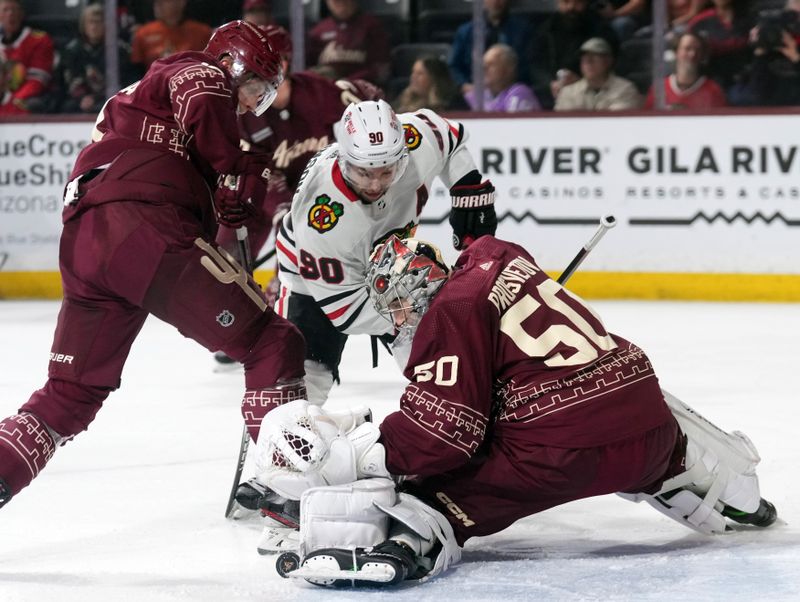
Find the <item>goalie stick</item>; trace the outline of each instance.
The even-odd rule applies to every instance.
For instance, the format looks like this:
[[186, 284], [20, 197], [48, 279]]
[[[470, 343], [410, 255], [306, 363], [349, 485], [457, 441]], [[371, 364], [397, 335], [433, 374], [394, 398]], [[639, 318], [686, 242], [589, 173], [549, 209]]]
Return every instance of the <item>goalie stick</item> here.
[[[235, 497], [241, 478], [249, 446], [250, 439], [246, 425], [243, 425], [238, 458], [233, 482], [227, 503], [225, 513], [226, 519], [232, 518], [235, 505]], [[246, 226], [242, 226], [236, 229], [236, 234], [239, 253], [241, 262], [246, 271], [252, 276], [252, 264], [248, 236], [248, 232]]]
[[569, 279], [608, 230], [616, 226], [616, 220], [614, 216], [609, 214], [600, 218], [600, 222], [597, 230], [592, 237], [579, 251], [556, 281], [563, 285]]

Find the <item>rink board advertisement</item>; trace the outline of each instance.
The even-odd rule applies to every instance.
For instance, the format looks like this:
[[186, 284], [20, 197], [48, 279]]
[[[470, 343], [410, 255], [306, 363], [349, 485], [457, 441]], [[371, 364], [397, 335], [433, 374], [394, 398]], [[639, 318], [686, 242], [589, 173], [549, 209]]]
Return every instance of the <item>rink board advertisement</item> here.
[[[669, 297], [668, 279], [712, 283], [726, 277], [735, 287], [792, 288], [796, 294], [800, 272], [800, 147], [796, 137], [800, 116], [786, 115], [735, 116], [549, 117], [538, 119], [465, 119], [471, 153], [484, 174], [497, 188], [498, 235], [525, 245], [546, 269], [559, 273], [593, 232], [598, 218], [612, 213], [619, 223], [591, 253], [575, 282], [594, 274], [605, 291], [621, 287], [634, 296], [660, 296], [646, 289], [660, 288]], [[76, 155], [89, 138], [91, 122], [0, 125], [0, 294], [7, 297], [22, 277], [56, 272], [62, 189]], [[450, 258], [449, 196], [444, 185], [437, 181], [426, 205], [418, 235], [442, 245]], [[693, 284], [694, 290], [677, 296], [701, 298], [708, 296]], [[766, 295], [762, 289], [754, 298], [788, 298], [779, 292]]]

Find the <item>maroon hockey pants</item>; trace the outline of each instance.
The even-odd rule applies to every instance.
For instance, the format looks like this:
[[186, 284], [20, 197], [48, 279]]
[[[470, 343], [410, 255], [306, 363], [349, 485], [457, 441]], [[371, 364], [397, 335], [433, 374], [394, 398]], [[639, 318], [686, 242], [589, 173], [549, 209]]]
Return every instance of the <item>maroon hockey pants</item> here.
[[[258, 286], [242, 272], [240, 267], [204, 240], [199, 222], [187, 211], [172, 205], [157, 205], [125, 201], [97, 206], [65, 224], [61, 240], [60, 261], [64, 295], [51, 350], [47, 383], [20, 408], [20, 413], [29, 412], [44, 423], [6, 419], [0, 422], [0, 478], [4, 478], [15, 493], [31, 482], [52, 452], [52, 443], [44, 425], [62, 438], [69, 439], [88, 427], [110, 391], [120, 386], [121, 372], [132, 344], [149, 313], [175, 326], [183, 335], [192, 338], [210, 350], [221, 350], [244, 364], [247, 390], [261, 390], [280, 382], [302, 378], [305, 352], [303, 338], [295, 327], [269, 309]], [[269, 403], [258, 404], [268, 410]]]
[[458, 542], [461, 546], [468, 538], [496, 533], [522, 518], [577, 499], [618, 492], [638, 492], [655, 493], [664, 479], [682, 471], [680, 466], [685, 454], [685, 443], [676, 421], [672, 419], [661, 426], [639, 435], [603, 446], [578, 449], [537, 446], [522, 439], [516, 440], [499, 432], [495, 434], [489, 455], [481, 462], [473, 462], [460, 469], [410, 485], [408, 490], [440, 510], [452, 525]]

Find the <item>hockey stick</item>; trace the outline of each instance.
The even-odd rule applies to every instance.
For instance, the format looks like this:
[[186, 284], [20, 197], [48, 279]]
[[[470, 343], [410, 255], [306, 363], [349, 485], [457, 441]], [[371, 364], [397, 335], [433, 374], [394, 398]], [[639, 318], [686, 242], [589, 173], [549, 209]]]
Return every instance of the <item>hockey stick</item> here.
[[262, 256], [257, 258], [253, 263], [253, 268], [254, 270], [262, 265], [271, 259], [276, 255], [277, 249], [273, 248]]
[[616, 226], [616, 220], [614, 216], [609, 214], [601, 217], [599, 225], [597, 230], [589, 241], [583, 246], [557, 280], [558, 283], [563, 285], [569, 279], [608, 230]]
[[[232, 518], [235, 502], [235, 496], [240, 483], [249, 446], [250, 439], [246, 424], [243, 427], [240, 443], [239, 453], [233, 482], [227, 503], [225, 513], [225, 518], [228, 519]], [[236, 229], [236, 234], [240, 259], [241, 262], [248, 274], [252, 275], [252, 263], [247, 230], [246, 226], [242, 226]]]

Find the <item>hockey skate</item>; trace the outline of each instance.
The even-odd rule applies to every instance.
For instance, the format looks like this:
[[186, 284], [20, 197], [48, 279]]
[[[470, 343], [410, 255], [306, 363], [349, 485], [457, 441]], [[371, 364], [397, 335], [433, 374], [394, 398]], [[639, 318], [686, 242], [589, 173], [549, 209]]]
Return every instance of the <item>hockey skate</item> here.
[[298, 549], [299, 543], [299, 502], [284, 498], [260, 484], [257, 480], [252, 479], [239, 485], [235, 498], [240, 507], [252, 513], [259, 513], [266, 523], [257, 545], [257, 552], [262, 555]]
[[240, 484], [237, 490], [235, 498], [239, 505], [246, 509], [259, 512], [262, 516], [270, 519], [282, 526], [294, 529], [299, 529], [299, 501], [289, 500], [281, 496], [260, 484], [254, 478], [250, 481]]
[[4, 480], [0, 477], [0, 507], [4, 506], [12, 497], [11, 491]]
[[297, 556], [290, 552], [280, 556], [276, 564], [279, 574], [285, 577], [302, 578], [315, 585], [330, 587], [359, 587], [368, 586], [377, 587], [394, 586], [409, 578], [414, 577], [419, 567], [418, 559], [410, 548], [404, 544], [390, 540], [370, 548], [358, 548], [354, 549], [330, 548], [317, 550], [308, 555], [296, 569], [292, 570], [297, 564]]
[[764, 528], [770, 526], [776, 521], [778, 516], [775, 506], [771, 503], [761, 497], [759, 506], [755, 512], [749, 513], [743, 512], [726, 505], [721, 512], [722, 515], [740, 524], [749, 525]]

